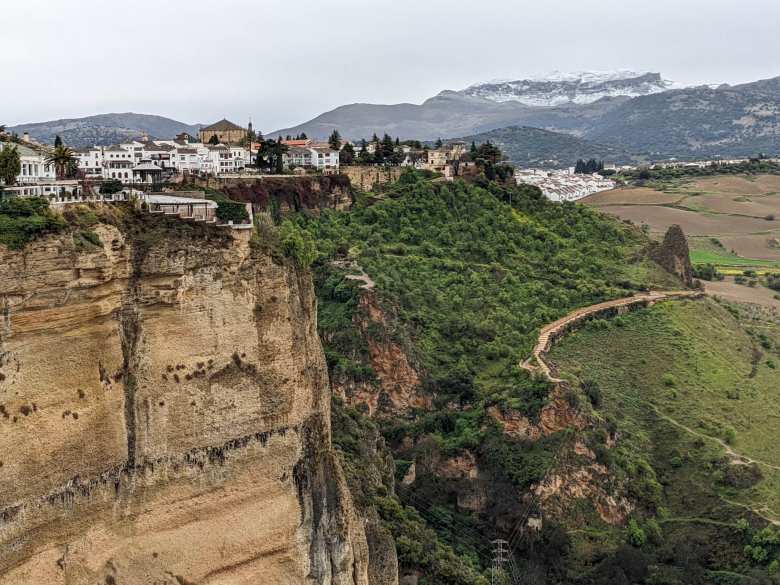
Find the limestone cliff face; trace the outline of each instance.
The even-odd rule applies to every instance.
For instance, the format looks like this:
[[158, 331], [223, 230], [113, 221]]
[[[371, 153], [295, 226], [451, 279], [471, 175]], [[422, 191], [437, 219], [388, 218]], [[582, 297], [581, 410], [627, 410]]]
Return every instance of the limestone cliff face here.
[[141, 229], [132, 234], [104, 224], [96, 229], [103, 247], [79, 253], [67, 234], [36, 241], [21, 252], [0, 251], [0, 584], [234, 584], [265, 583], [362, 585], [368, 583], [367, 538], [356, 516], [339, 463], [330, 450], [329, 397], [326, 367], [316, 329], [316, 303], [309, 276], [289, 265], [281, 265], [251, 247], [247, 238], [205, 227], [167, 232]]

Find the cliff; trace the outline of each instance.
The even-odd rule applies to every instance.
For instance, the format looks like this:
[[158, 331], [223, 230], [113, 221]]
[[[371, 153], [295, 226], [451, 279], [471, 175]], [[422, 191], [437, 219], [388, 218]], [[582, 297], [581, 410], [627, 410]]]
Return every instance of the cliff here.
[[316, 330], [316, 302], [309, 274], [253, 248], [247, 235], [233, 235], [211, 228], [147, 216], [149, 222], [128, 230], [102, 224], [94, 229], [103, 245], [80, 251], [67, 233], [35, 241], [20, 252], [0, 250], [0, 584], [233, 584], [258, 583], [367, 584], [369, 550], [339, 463], [330, 448], [330, 404], [326, 366]]

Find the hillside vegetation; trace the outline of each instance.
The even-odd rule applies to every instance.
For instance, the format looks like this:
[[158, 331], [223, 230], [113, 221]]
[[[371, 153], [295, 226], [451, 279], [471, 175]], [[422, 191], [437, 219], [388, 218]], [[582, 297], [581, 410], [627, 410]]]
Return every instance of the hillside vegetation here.
[[[398, 482], [416, 460], [416, 481], [391, 493], [392, 486], [361, 490], [395, 536], [402, 571], [422, 573], [424, 583], [472, 583], [461, 563], [475, 573], [487, 574], [491, 538], [506, 537], [524, 514], [523, 495], [549, 471], [559, 450], [569, 443], [572, 434], [564, 429], [535, 441], [509, 437], [488, 411], [494, 406], [538, 422], [541, 409], [551, 401], [548, 383], [535, 380], [517, 366], [530, 351], [540, 328], [575, 308], [626, 295], [651, 285], [674, 286], [674, 280], [641, 254], [648, 241], [640, 231], [579, 205], [550, 203], [535, 187], [436, 182], [409, 171], [378, 200], [361, 199], [350, 213], [324, 210], [318, 217], [299, 215], [281, 225], [287, 252], [305, 262], [313, 260], [320, 299], [319, 324], [333, 382], [348, 388], [371, 388], [382, 393], [369, 356], [368, 337], [399, 346], [422, 378], [417, 392], [427, 398], [429, 407], [385, 408], [382, 397], [374, 419], [394, 455]], [[474, 459], [489, 486], [484, 507], [471, 513], [456, 504], [464, 486], [437, 471], [443, 464]], [[544, 554], [526, 550], [523, 561], [555, 582], [568, 571], [568, 536], [551, 520], [539, 538], [559, 543]], [[445, 570], [446, 547], [429, 557], [413, 544], [414, 524], [422, 521], [436, 530], [438, 542], [454, 550], [459, 563]], [[347, 413], [334, 420], [334, 432], [339, 438], [362, 417], [351, 408], [361, 408], [359, 397], [348, 393]], [[377, 300], [386, 318], [365, 324], [364, 294]], [[337, 439], [349, 461], [360, 461], [361, 440]]]
[[381, 202], [344, 214], [326, 210], [318, 219], [299, 219], [300, 225], [312, 234], [318, 246], [321, 275], [325, 277], [324, 315], [328, 317], [329, 301], [337, 302], [344, 288], [358, 288], [343, 280], [345, 273], [327, 264], [334, 257], [357, 262], [374, 281], [384, 304], [395, 314], [435, 393], [470, 399], [475, 396], [509, 395], [517, 385], [531, 385], [514, 367], [520, 357], [529, 353], [540, 327], [577, 307], [626, 295], [643, 287], [643, 281], [630, 279], [626, 258], [642, 244], [640, 233], [580, 206], [551, 204], [534, 187], [475, 186], [460, 182], [448, 185], [424, 180], [409, 172]]

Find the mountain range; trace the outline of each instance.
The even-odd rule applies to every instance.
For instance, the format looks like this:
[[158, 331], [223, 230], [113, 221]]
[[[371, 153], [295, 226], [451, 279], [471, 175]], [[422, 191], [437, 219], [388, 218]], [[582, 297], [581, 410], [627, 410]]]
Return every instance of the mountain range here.
[[[598, 157], [603, 152], [618, 161], [639, 156], [644, 159], [748, 156], [760, 153], [780, 153], [780, 77], [738, 85], [684, 87], [663, 78], [660, 73], [619, 71], [566, 74], [556, 73], [543, 77], [479, 83], [458, 91], [446, 90], [420, 104], [353, 104], [341, 106], [300, 125], [267, 133], [271, 137], [306, 133], [310, 138], [325, 139], [337, 128], [345, 138], [359, 139], [387, 133], [405, 139], [434, 140], [438, 138], [475, 137], [506, 127], [501, 135], [506, 150], [515, 161], [553, 159], [572, 164], [568, 152]], [[57, 134], [72, 147], [112, 144], [138, 137], [170, 138], [181, 132], [196, 134], [201, 125], [192, 125], [159, 116], [129, 113], [114, 113], [14, 126], [6, 130], [20, 134], [26, 131], [39, 142], [52, 143]], [[530, 127], [570, 136], [531, 132]], [[530, 143], [539, 151], [528, 152]], [[554, 148], [564, 148], [556, 157]]]
[[282, 129], [268, 135], [273, 136], [305, 132], [311, 137], [324, 138], [337, 128], [344, 137], [356, 139], [386, 133], [399, 137], [432, 140], [442, 137], [463, 137], [511, 126], [525, 126], [566, 133], [634, 154], [657, 158], [680, 157], [747, 156], [761, 152], [777, 153], [780, 149], [780, 77], [738, 85], [676, 87], [656, 73], [619, 73], [613, 74], [579, 74], [575, 77], [558, 76], [546, 81], [534, 80], [478, 84], [461, 91], [444, 91], [419, 105], [406, 103], [392, 105], [352, 104], [339, 107], [298, 126]]
[[7, 132], [14, 132], [20, 135], [27, 131], [36, 141], [50, 144], [54, 142], [56, 135], [60, 136], [66, 144], [75, 147], [83, 147], [115, 144], [145, 135], [151, 138], [167, 139], [185, 131], [196, 136], [201, 125], [191, 125], [160, 116], [130, 113], [110, 113], [81, 118], [61, 119], [52, 121], [19, 125], [6, 128]]
[[643, 73], [628, 71], [617, 71], [613, 72], [584, 72], [568, 73], [554, 72], [546, 76], [512, 81], [496, 81], [472, 85], [459, 93], [470, 96], [483, 98], [496, 102], [515, 102], [531, 106], [555, 106], [569, 103], [588, 104], [606, 97], [636, 97], [665, 91], [678, 86], [673, 82], [663, 79], [659, 73]]

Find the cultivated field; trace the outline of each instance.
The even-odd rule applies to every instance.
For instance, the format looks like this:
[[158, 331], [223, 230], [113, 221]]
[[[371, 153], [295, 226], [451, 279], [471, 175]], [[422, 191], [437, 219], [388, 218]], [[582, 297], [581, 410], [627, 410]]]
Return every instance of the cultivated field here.
[[648, 228], [652, 236], [661, 237], [671, 224], [679, 224], [688, 236], [694, 263], [710, 263], [733, 269], [757, 269], [761, 271], [780, 271], [780, 175], [763, 175], [758, 177], [722, 176], [660, 185], [656, 188], [630, 187], [600, 193], [580, 200], [584, 203]]

